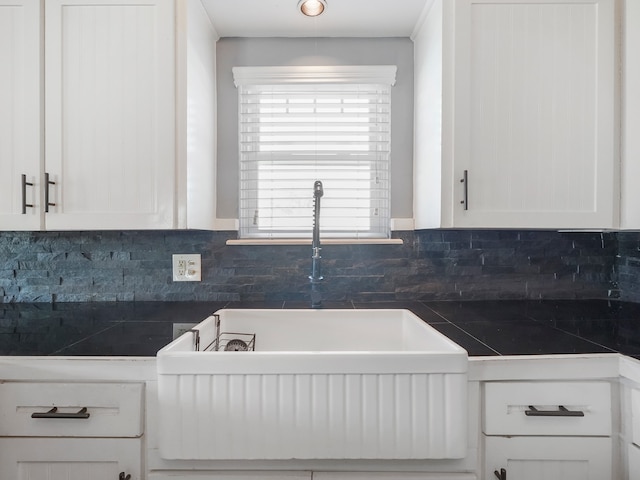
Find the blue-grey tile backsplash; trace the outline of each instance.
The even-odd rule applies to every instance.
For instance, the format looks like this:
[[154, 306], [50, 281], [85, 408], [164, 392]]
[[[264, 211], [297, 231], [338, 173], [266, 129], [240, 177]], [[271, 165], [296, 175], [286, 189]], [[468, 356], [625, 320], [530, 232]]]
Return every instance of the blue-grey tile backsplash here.
[[[560, 299], [605, 298], [611, 297], [640, 302], [640, 232], [564, 233], [549, 231], [476, 230], [424, 230], [412, 232], [395, 232], [394, 236], [404, 239], [404, 245], [323, 245], [323, 294], [326, 301], [529, 299], [549, 298]], [[226, 246], [226, 239], [235, 238], [235, 232], [173, 231], [105, 231], [101, 232], [0, 232], [0, 302], [167, 301], [305, 301], [309, 298], [310, 246]], [[203, 282], [171, 282], [171, 253], [200, 253], [202, 257]]]

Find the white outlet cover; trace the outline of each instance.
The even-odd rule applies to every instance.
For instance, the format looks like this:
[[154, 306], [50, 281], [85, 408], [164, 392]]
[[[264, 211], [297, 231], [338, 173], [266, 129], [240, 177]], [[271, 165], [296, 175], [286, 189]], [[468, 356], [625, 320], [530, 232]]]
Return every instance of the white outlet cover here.
[[172, 261], [173, 281], [177, 282], [184, 281], [201, 281], [201, 254], [172, 254]]

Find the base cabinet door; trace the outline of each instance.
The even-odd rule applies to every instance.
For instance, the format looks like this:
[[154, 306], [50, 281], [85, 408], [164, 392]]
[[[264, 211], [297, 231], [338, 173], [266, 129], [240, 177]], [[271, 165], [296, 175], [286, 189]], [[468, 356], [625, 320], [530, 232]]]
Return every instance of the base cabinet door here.
[[476, 480], [477, 476], [472, 473], [448, 473], [444, 472], [440, 473], [416, 472], [313, 472], [313, 480]]
[[152, 472], [149, 476], [149, 480], [311, 480], [312, 476], [311, 472], [277, 471], [264, 472], [256, 471], [222, 471], [218, 472], [204, 471], [200, 472], [186, 471], [173, 471], [171, 472]]
[[0, 443], [0, 479], [10, 480], [141, 480], [141, 461], [142, 441], [138, 439], [96, 439], [74, 438], [61, 439], [47, 438], [1, 438]]
[[507, 479], [528, 480], [553, 479], [572, 480], [612, 480], [612, 444], [610, 438], [578, 437], [486, 437], [485, 442], [486, 450], [484, 480], [493, 480], [504, 477], [499, 475], [503, 469]]

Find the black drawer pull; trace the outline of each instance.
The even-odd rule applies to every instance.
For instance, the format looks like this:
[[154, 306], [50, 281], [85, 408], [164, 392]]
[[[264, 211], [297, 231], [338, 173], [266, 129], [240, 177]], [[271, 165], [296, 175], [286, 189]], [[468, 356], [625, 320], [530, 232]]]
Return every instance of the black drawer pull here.
[[495, 469], [494, 474], [498, 480], [507, 480], [506, 470], [503, 468], [501, 468], [500, 471], [496, 470]]
[[45, 212], [48, 213], [49, 211], [49, 207], [52, 206], [56, 206], [56, 203], [54, 203], [50, 202], [50, 185], [56, 185], [56, 182], [50, 180], [50, 175], [49, 173], [45, 173], [45, 202], [44, 200]]
[[29, 186], [34, 186], [34, 182], [27, 182], [26, 175], [22, 173], [21, 177], [22, 181], [21, 185], [22, 199], [22, 215], [26, 214], [26, 209], [29, 208], [34, 208], [34, 204], [27, 203], [27, 198], [26, 187]]
[[525, 415], [530, 416], [537, 416], [560, 417], [584, 417], [584, 411], [572, 411], [561, 405], [560, 405], [558, 410], [539, 410], [532, 406], [529, 406], [529, 410], [525, 410]]
[[120, 472], [119, 476], [119, 480], [129, 480], [131, 479], [131, 475], [129, 474], [125, 474], [125, 472]]
[[87, 412], [87, 407], [81, 408], [78, 412], [74, 413], [63, 413], [57, 412], [57, 407], [53, 407], [52, 409], [46, 412], [36, 412], [32, 413], [31, 418], [44, 418], [67, 419], [88, 419], [91, 413]]

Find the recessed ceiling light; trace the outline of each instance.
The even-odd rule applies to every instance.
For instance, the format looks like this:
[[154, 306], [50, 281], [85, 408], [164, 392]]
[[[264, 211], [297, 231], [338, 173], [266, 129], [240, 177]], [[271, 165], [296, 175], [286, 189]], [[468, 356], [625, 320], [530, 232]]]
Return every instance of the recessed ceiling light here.
[[298, 7], [301, 12], [305, 15], [311, 17], [319, 16], [323, 13], [326, 8], [327, 4], [325, 0], [300, 0], [298, 3]]

